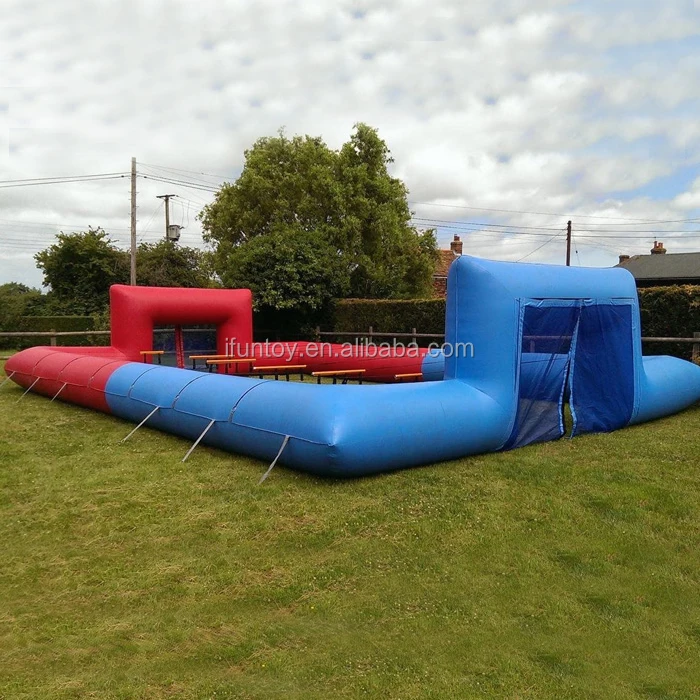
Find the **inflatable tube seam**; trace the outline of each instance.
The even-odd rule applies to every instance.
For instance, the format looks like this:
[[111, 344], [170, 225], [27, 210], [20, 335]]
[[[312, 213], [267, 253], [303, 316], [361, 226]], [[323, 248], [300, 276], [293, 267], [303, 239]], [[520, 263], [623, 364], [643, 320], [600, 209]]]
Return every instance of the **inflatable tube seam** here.
[[178, 401], [181, 397], [184, 391], [189, 387], [207, 375], [200, 376], [194, 377], [183, 385], [178, 392], [174, 398], [170, 407], [174, 410], [179, 410], [175, 408]]
[[[129, 387], [125, 396], [132, 400], [142, 401], [140, 399], [136, 399], [132, 397], [132, 393], [138, 381], [144, 376], [155, 369], [156, 369], [156, 366], [148, 366], [148, 367], [135, 378], [134, 378]], [[141, 401], [144, 403], [149, 403], [147, 402]]]
[[243, 399], [251, 392], [262, 384], [266, 384], [268, 380], [261, 380], [252, 386], [243, 393], [237, 400], [231, 410], [229, 414], [228, 423], [234, 424], [233, 418], [236, 410], [240, 404]]
[[[61, 381], [61, 377], [67, 368], [72, 364], [81, 358], [80, 356], [76, 356], [67, 363], [65, 364], [56, 377], [56, 381]], [[92, 376], [88, 382], [87, 386], [89, 387], [90, 382], [94, 376]], [[73, 383], [65, 383], [70, 385]]]
[[[92, 384], [98, 374], [105, 369], [105, 368], [115, 364], [122, 365], [124, 364], [124, 360], [119, 359], [115, 359], [96, 369], [94, 373], [90, 377], [87, 384], [87, 388], [91, 389], [95, 391], [100, 391], [106, 394], [106, 388], [101, 388], [93, 387]], [[65, 366], [61, 373], [62, 374], [65, 369]]]

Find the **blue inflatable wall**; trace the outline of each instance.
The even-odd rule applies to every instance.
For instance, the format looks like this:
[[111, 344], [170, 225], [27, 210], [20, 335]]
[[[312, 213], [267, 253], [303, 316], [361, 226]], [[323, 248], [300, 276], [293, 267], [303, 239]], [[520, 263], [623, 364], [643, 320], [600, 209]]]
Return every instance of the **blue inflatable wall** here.
[[112, 413], [139, 423], [157, 408], [147, 425], [196, 440], [209, 426], [204, 443], [271, 461], [281, 451], [280, 462], [302, 470], [330, 476], [357, 476], [446, 460], [476, 453], [512, 448], [563, 436], [563, 403], [569, 400], [574, 421], [573, 433], [608, 431], [679, 411], [700, 399], [700, 367], [672, 357], [642, 358], [638, 301], [633, 277], [623, 269], [590, 269], [494, 262], [463, 256], [452, 265], [448, 281], [445, 353], [426, 357], [423, 368], [426, 379], [444, 371], [444, 380], [404, 385], [340, 386], [267, 381], [131, 363], [118, 367], [106, 383], [106, 397]]

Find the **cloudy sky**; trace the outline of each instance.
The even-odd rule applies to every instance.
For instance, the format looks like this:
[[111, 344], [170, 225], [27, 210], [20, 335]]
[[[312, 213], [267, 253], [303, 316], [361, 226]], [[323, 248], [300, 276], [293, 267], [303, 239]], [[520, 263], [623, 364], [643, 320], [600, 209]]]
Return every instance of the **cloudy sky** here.
[[[458, 0], [243, 0], [155, 1], [3, 0], [0, 37], [0, 283], [12, 280], [41, 285], [32, 254], [50, 244], [56, 232], [102, 226], [125, 248], [129, 239], [129, 177], [130, 157], [138, 160], [138, 238], [156, 242], [163, 234], [163, 206], [158, 194], [174, 193], [172, 221], [185, 226], [183, 243], [202, 243], [195, 215], [224, 179], [233, 180], [242, 169], [244, 148], [284, 126], [288, 134], [321, 135], [332, 148], [339, 148], [359, 120], [376, 127], [394, 153], [394, 173], [406, 182], [417, 226], [437, 226], [443, 248], [456, 232], [465, 240], [465, 252], [498, 259], [564, 263], [566, 220], [574, 221], [574, 265], [615, 265], [619, 253], [645, 254], [657, 238], [672, 252], [700, 251], [700, 6], [696, 0], [555, 2], [510, 0], [489, 3]], [[115, 179], [34, 186], [16, 180], [116, 173]]]

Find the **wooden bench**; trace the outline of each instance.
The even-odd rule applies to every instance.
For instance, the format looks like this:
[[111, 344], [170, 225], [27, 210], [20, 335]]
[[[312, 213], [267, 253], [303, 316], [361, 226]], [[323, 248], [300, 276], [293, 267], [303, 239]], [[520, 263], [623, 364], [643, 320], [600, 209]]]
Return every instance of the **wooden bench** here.
[[196, 360], [214, 360], [233, 359], [231, 355], [202, 354], [198, 355], [190, 355], [189, 358], [192, 362], [192, 369], [196, 371]]
[[224, 365], [226, 374], [228, 374], [229, 366], [233, 365], [236, 370], [238, 369], [238, 365], [245, 363], [249, 364], [251, 369], [256, 361], [256, 358], [223, 358], [221, 359], [210, 359], [206, 361], [210, 373], [215, 366]]
[[149, 350], [139, 351], [144, 363], [148, 363], [147, 358], [151, 358], [151, 365], [152, 363], [152, 358], [156, 356], [158, 360], [158, 364], [162, 364], [162, 356], [165, 352], [161, 350], [157, 351]]
[[298, 372], [300, 377], [300, 380], [303, 381], [303, 371], [308, 366], [304, 364], [298, 365], [289, 365], [267, 366], [254, 366], [252, 372], [258, 374], [261, 379], [266, 375], [274, 375], [276, 382], [281, 374], [286, 377], [286, 381], [290, 381], [290, 374]]
[[336, 370], [312, 372], [312, 376], [317, 377], [317, 384], [320, 384], [323, 377], [333, 378], [333, 384], [337, 384], [337, 379], [343, 379], [342, 384], [347, 384], [348, 379], [355, 378], [358, 382], [358, 384], [362, 384], [362, 375], [367, 371], [364, 369], [356, 369], [352, 370]]
[[413, 379], [413, 381], [419, 381], [419, 378], [422, 378], [422, 371], [417, 373], [403, 373], [394, 375], [394, 379], [400, 382], [404, 379]]

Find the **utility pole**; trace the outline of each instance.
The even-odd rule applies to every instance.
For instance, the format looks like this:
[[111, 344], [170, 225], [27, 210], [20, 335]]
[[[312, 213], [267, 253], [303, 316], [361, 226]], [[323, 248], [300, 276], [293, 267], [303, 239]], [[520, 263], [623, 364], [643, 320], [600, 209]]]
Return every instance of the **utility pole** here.
[[165, 203], [165, 225], [166, 239], [168, 238], [170, 222], [169, 205], [169, 200], [174, 197], [178, 196], [174, 194], [158, 195], [157, 198], [163, 199]]
[[131, 163], [131, 233], [130, 256], [130, 285], [136, 286], [136, 158], [132, 156]]
[[567, 224], [567, 235], [566, 244], [567, 242], [566, 251], [566, 266], [570, 266], [571, 253], [572, 231], [572, 222], [569, 220]]

